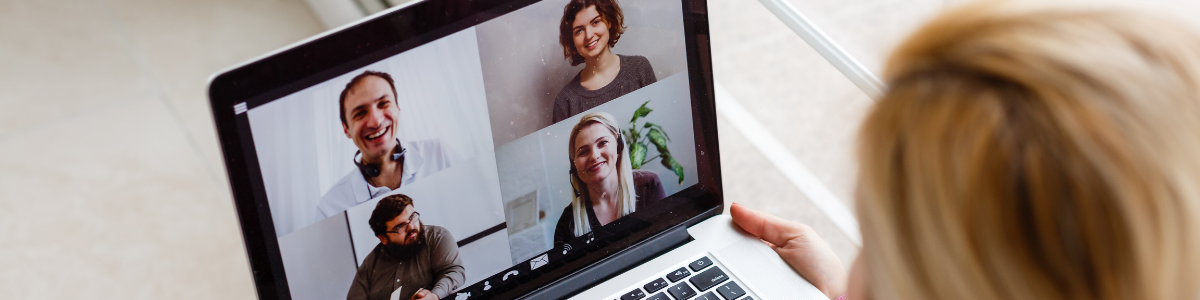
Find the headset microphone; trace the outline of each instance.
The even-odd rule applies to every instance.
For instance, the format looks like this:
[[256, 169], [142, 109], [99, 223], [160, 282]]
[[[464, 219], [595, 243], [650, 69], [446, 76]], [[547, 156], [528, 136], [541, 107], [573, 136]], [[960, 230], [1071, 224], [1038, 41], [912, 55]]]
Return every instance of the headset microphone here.
[[[364, 164], [360, 162], [361, 150], [356, 152], [352, 161], [358, 168], [364, 177], [371, 178], [377, 177], [381, 175], [381, 169], [379, 164]], [[401, 146], [400, 142], [397, 138], [397, 144], [393, 150], [392, 159], [394, 161], [402, 161], [407, 150]]]

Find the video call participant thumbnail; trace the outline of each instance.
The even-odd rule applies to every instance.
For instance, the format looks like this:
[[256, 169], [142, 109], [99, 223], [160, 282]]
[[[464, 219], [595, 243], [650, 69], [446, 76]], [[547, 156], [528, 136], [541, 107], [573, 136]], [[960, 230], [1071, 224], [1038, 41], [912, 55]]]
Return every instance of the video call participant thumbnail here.
[[447, 168], [453, 164], [446, 148], [436, 139], [402, 143], [396, 136], [398, 125], [397, 121], [401, 111], [396, 103], [397, 95], [393, 79], [385, 72], [366, 71], [350, 80], [339, 97], [340, 116], [345, 134], [359, 150], [352, 159], [358, 171], [349, 173], [333, 186], [318, 202], [318, 220], [326, 218], [386, 193]]
[[571, 161], [570, 179], [574, 190], [574, 196], [570, 206], [566, 207], [557, 224], [554, 236], [554, 243], [566, 242], [591, 232], [593, 228], [602, 226], [644, 208], [665, 197], [665, 192], [657, 174], [649, 171], [633, 171], [620, 129], [612, 115], [602, 112], [597, 112], [584, 115], [571, 131], [569, 138], [569, 157]]
[[649, 60], [642, 56], [617, 55], [611, 52], [625, 30], [624, 19], [621, 9], [615, 0], [573, 0], [565, 6], [560, 26], [560, 42], [565, 56], [573, 67], [582, 63], [586, 66], [560, 90], [554, 101], [552, 120], [556, 123], [577, 114], [656, 82], [656, 77]]
[[459, 249], [454, 238], [446, 228], [422, 224], [411, 198], [402, 194], [393, 194], [380, 199], [368, 221], [370, 227], [381, 242], [364, 259], [355, 276], [347, 297], [348, 300], [389, 300], [394, 292], [399, 294], [397, 299], [417, 299], [428, 300], [445, 299], [465, 282], [465, 270], [459, 255]]

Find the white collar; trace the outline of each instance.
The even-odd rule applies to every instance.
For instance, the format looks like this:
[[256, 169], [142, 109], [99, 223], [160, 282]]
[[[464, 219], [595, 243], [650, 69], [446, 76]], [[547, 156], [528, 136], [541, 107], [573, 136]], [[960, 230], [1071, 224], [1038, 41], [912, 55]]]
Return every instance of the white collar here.
[[[401, 187], [409, 184], [414, 180], [417, 170], [425, 164], [425, 161], [420, 148], [413, 143], [400, 142], [402, 146], [402, 149], [406, 149], [402, 164], [403, 164], [402, 172]], [[364, 175], [360, 172], [354, 172], [360, 176], [354, 176], [358, 179], [352, 188], [356, 204], [368, 201], [372, 198], [370, 193], [372, 189], [378, 189], [381, 187], [375, 187], [369, 183]], [[374, 196], [380, 196], [383, 194], [377, 194]]]

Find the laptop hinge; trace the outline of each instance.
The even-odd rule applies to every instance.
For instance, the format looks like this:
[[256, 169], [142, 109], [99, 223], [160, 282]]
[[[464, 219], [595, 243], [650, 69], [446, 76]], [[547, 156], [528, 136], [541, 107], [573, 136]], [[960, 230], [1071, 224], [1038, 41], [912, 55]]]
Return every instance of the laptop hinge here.
[[520, 299], [564, 299], [587, 289], [661, 255], [677, 248], [693, 240], [687, 229], [691, 226], [720, 213], [722, 208], [718, 207], [696, 216], [661, 233], [645, 240], [634, 246], [595, 263], [560, 280], [528, 294], [521, 296]]
[[559, 281], [521, 297], [521, 299], [562, 299], [591, 287], [642, 263], [678, 247], [692, 240], [685, 226], [676, 226], [655, 237], [646, 240], [638, 245], [616, 254], [579, 271]]

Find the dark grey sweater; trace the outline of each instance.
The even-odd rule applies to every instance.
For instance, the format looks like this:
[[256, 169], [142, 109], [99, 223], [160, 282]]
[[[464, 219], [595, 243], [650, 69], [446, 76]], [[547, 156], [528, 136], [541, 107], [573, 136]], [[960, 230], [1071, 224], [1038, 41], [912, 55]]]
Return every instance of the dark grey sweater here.
[[578, 74], [562, 88], [555, 98], [553, 110], [553, 122], [557, 123], [567, 118], [617, 98], [631, 92], [656, 82], [656, 76], [648, 60], [642, 56], [633, 56], [617, 55], [620, 59], [620, 70], [612, 82], [597, 90], [588, 90], [581, 85], [580, 78]]

